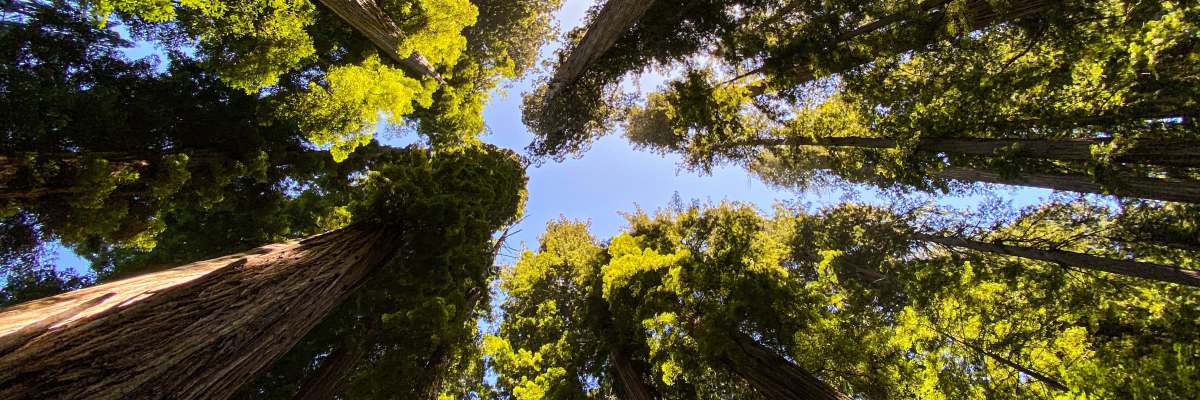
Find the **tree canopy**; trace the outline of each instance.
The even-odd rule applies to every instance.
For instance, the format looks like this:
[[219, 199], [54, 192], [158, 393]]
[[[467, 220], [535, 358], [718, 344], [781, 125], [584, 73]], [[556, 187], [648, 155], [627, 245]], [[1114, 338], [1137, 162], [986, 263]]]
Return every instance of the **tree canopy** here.
[[[916, 232], [938, 226], [939, 234], [969, 237], [976, 228], [949, 220], [933, 210], [899, 212], [857, 203], [812, 211], [794, 210], [779, 206], [768, 215], [743, 205], [725, 203], [711, 206], [677, 206], [652, 214], [638, 211], [629, 215], [629, 229], [602, 243], [591, 237], [586, 224], [564, 220], [550, 223], [536, 252], [528, 251], [502, 278], [504, 319], [497, 334], [485, 340], [503, 394], [516, 398], [592, 398], [615, 392], [628, 378], [610, 352], [620, 349], [634, 363], [634, 377], [665, 398], [723, 398], [749, 396], [751, 389], [768, 398], [789, 398], [766, 382], [786, 375], [795, 391], [803, 378], [816, 383], [801, 393], [812, 398], [1016, 398], [1059, 396], [1070, 398], [1172, 398], [1191, 391], [1196, 355], [1194, 289], [1096, 272], [1000, 253], [949, 248], [925, 240]], [[1096, 218], [1109, 218], [1112, 212], [1079, 203], [1057, 203], [1023, 211], [1010, 220], [989, 228], [997, 238], [1012, 235], [1039, 246], [1076, 249], [1109, 258], [1124, 249], [1105, 235], [1061, 218], [1085, 208]], [[774, 365], [747, 361], [774, 354]], [[792, 362], [796, 375], [778, 373]], [[814, 394], [823, 387], [837, 394]]]

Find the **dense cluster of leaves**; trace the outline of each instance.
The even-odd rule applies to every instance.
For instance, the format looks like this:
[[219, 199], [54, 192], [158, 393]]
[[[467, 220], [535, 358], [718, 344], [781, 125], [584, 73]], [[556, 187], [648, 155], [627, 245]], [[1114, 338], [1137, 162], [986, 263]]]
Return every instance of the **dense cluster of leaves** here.
[[[586, 224], [561, 221], [550, 223], [537, 252], [527, 252], [502, 278], [504, 319], [496, 335], [485, 339], [485, 350], [498, 374], [500, 394], [517, 399], [603, 397], [622, 381], [611, 353], [621, 350], [637, 361], [639, 377], [665, 398], [721, 398], [754, 396], [755, 376], [782, 365], [747, 367], [735, 359], [744, 355], [738, 337], [748, 338], [788, 359], [833, 387], [855, 398], [1180, 398], [1195, 390], [1197, 296], [1194, 290], [1104, 274], [1086, 273], [1035, 260], [933, 246], [913, 238], [918, 226], [940, 226], [925, 219], [944, 217], [926, 212], [897, 213], [872, 206], [848, 204], [809, 213], [777, 208], [770, 217], [741, 204], [676, 207], [651, 215], [639, 211], [629, 216], [629, 228], [601, 245], [588, 234]], [[1066, 248], [1118, 257], [1141, 245], [1113, 241], [1102, 228], [1092, 231], [1069, 218], [1082, 214], [1108, 221], [1113, 212], [1081, 203], [1054, 203], [1025, 211], [991, 228], [990, 241], [1016, 237], [1049, 248]], [[958, 223], [941, 225], [948, 235], [969, 228]], [[1191, 260], [1183, 252], [1169, 260]]]
[[[1125, 156], [1141, 142], [1150, 147], [1195, 142], [1197, 128], [1193, 111], [1196, 96], [1195, 5], [1188, 2], [1125, 0], [1087, 2], [1007, 1], [794, 1], [770, 2], [659, 3], [573, 83], [552, 97], [543, 89], [526, 97], [525, 120], [537, 137], [530, 148], [535, 155], [558, 157], [581, 153], [594, 138], [613, 130], [624, 116], [626, 136], [637, 145], [657, 152], [680, 154], [688, 167], [704, 172], [721, 163], [736, 163], [778, 186], [806, 188], [853, 183], [901, 190], [948, 191], [960, 188], [957, 182], [995, 182], [1143, 198], [1195, 201], [1192, 197], [1164, 197], [1153, 190], [1127, 189], [1166, 180], [1194, 188], [1197, 180], [1195, 164], [1169, 165], [1165, 149], [1139, 160]], [[682, 69], [684, 75], [636, 105], [620, 92], [621, 79], [649, 68]], [[990, 139], [1026, 141], [1028, 147], [1053, 147], [1037, 140], [1097, 140], [1089, 155], [1050, 150], [1031, 156], [1018, 144], [968, 152], [945, 143]], [[659, 8], [687, 9], [686, 17], [672, 19], [653, 12]], [[650, 37], [648, 32], [673, 28], [684, 33]], [[1095, 187], [1057, 182], [1056, 176]]]

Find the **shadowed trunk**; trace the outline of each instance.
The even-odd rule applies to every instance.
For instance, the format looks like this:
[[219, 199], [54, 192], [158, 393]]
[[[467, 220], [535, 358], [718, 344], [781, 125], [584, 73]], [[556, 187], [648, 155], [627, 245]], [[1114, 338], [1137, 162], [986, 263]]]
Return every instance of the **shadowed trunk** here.
[[733, 346], [720, 360], [764, 397], [773, 400], [850, 400], [850, 397], [840, 392], [817, 378], [807, 371], [746, 335], [739, 333], [733, 335], [732, 342]]
[[[964, 14], [970, 31], [976, 31], [1004, 22], [1038, 14], [1048, 9], [1060, 1], [1054, 0], [1016, 0], [1011, 2], [1005, 13], [1000, 13], [985, 0], [968, 0]], [[914, 8], [883, 16], [871, 22], [845, 32], [838, 36], [835, 44], [840, 45], [897, 24], [903, 24], [914, 17], [936, 13], [945, 14], [944, 8], [951, 0], [929, 0], [919, 4]], [[916, 49], [915, 45], [901, 45], [894, 48], [871, 49], [871, 55], [840, 65], [844, 71], [864, 64], [877, 57], [897, 54]], [[738, 76], [735, 80], [747, 76], [762, 73], [772, 65], [787, 65], [791, 59], [804, 57], [799, 48], [787, 50], [765, 62], [763, 66]], [[808, 83], [818, 78], [817, 73], [811, 66], [802, 64], [792, 66], [791, 79], [798, 84]], [[757, 95], [766, 92], [767, 88], [764, 84], [756, 84], [749, 87], [751, 93]]]
[[1138, 176], [1121, 176], [1114, 178], [1115, 185], [1104, 185], [1095, 181], [1092, 177], [1083, 175], [1054, 174], [1046, 173], [1022, 173], [1017, 176], [1005, 176], [997, 172], [961, 167], [949, 167], [933, 175], [943, 178], [963, 181], [1033, 187], [1064, 191], [1098, 194], [1177, 202], [1200, 203], [1200, 183], [1194, 181], [1174, 178], [1157, 178]]
[[339, 391], [346, 377], [363, 357], [366, 353], [363, 348], [352, 340], [346, 340], [323, 360], [314, 375], [305, 380], [296, 396], [292, 398], [296, 400], [332, 400]]
[[1081, 268], [1133, 277], [1196, 287], [1200, 287], [1200, 271], [1190, 270], [1154, 263], [1115, 259], [1062, 250], [1050, 250], [1027, 247], [984, 242], [955, 237], [947, 237], [916, 233], [912, 233], [911, 237], [917, 240], [953, 247], [964, 248], [984, 252], [1045, 261], [1074, 266]]
[[651, 400], [659, 398], [651, 387], [645, 382], [644, 377], [640, 370], [635, 366], [633, 361], [628, 354], [620, 350], [614, 350], [609, 353], [609, 360], [613, 370], [613, 374], [618, 384], [618, 397], [623, 400]]
[[545, 98], [547, 102], [566, 86], [571, 84], [592, 63], [598, 59], [614, 45], [631, 27], [635, 25], [650, 7], [654, 4], [654, 0], [608, 0], [598, 14], [594, 21], [589, 25], [583, 38], [571, 51], [568, 57], [556, 70]]
[[248, 252], [182, 266], [170, 270], [117, 281], [11, 307], [0, 312], [0, 399], [225, 399], [286, 352], [351, 293], [371, 270], [385, 263], [396, 252], [398, 236], [382, 228], [358, 225], [299, 241], [266, 246]]
[[420, 53], [413, 52], [409, 57], [402, 57], [399, 53], [399, 47], [404, 38], [400, 29], [395, 23], [378, 5], [375, 0], [320, 0], [320, 3], [328, 8], [349, 25], [373, 43], [377, 48], [385, 53], [388, 57], [419, 77], [431, 77], [444, 85], [443, 79]]
[[1069, 389], [1066, 385], [1032, 368], [1024, 366], [998, 354], [990, 351], [972, 343], [958, 338], [940, 330], [934, 329], [954, 342], [959, 343], [978, 353], [983, 355], [999, 363], [1014, 369], [1031, 378], [1048, 386], [1053, 389], [1063, 391], [1068, 391]]
[[[1104, 146], [1112, 142], [1110, 138], [1084, 139], [1003, 139], [981, 138], [923, 138], [918, 140], [913, 148], [919, 151], [989, 156], [1002, 155], [1012, 157], [1075, 161], [1086, 161], [1095, 159], [1091, 146]], [[1111, 162], [1177, 167], [1200, 167], [1200, 141], [1184, 139], [1141, 139], [1127, 146], [1121, 146], [1115, 150]], [[888, 149], [897, 147], [897, 140], [893, 138], [845, 137], [812, 138], [807, 137], [753, 139], [733, 145], [772, 146], [814, 146]]]

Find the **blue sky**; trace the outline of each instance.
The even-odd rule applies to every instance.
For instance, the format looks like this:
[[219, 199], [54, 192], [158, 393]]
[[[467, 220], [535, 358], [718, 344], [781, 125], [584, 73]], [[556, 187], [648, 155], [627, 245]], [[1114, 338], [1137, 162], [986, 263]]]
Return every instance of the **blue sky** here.
[[[621, 213], [640, 208], [654, 210], [668, 204], [676, 194], [686, 202], [694, 200], [705, 202], [737, 201], [755, 204], [765, 210], [775, 202], [804, 203], [820, 206], [835, 204], [842, 198], [842, 193], [797, 193], [770, 187], [738, 167], [719, 167], [708, 176], [681, 169], [678, 156], [663, 156], [634, 149], [618, 132], [599, 139], [582, 157], [558, 162], [548, 161], [529, 170], [528, 200], [524, 216], [509, 244], [511, 248], [537, 247], [537, 239], [547, 222], [561, 217], [590, 221], [593, 233], [599, 238], [611, 237], [625, 225]], [[534, 138], [521, 121], [520, 108], [522, 95], [529, 90], [536, 75], [532, 74], [521, 81], [513, 82], [501, 92], [495, 93], [483, 115], [491, 134], [482, 137], [485, 142], [522, 151]], [[563, 32], [580, 24], [592, 0], [567, 0], [556, 16]], [[1019, 206], [1037, 202], [1050, 194], [1045, 190], [1018, 189], [999, 192]], [[52, 246], [59, 267], [84, 272], [89, 270], [86, 261], [58, 246]], [[648, 73], [641, 77], [637, 86], [646, 91], [657, 89], [665, 79], [660, 74]], [[156, 54], [155, 48], [145, 43], [139, 43], [126, 55], [137, 58]], [[966, 205], [978, 199], [939, 199], [939, 204]], [[385, 144], [404, 144], [411, 137], [380, 137]], [[543, 49], [543, 57], [549, 57], [557, 47], [557, 42]], [[869, 192], [861, 199], [869, 201], [881, 201]], [[498, 263], [512, 263], [512, 258], [501, 258]]]

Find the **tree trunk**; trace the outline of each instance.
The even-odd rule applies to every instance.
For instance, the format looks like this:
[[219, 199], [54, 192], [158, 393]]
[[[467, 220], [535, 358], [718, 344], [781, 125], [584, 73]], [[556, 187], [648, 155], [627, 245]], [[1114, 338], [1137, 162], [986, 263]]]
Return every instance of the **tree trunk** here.
[[[977, 31], [998, 23], [1038, 14], [1059, 1], [1056, 0], [1015, 0], [1006, 14], [1001, 14], [985, 0], [968, 0], [966, 14], [970, 31]], [[951, 0], [928, 0], [911, 9], [884, 16], [839, 35], [835, 44], [840, 45], [865, 35], [873, 33], [892, 25], [906, 22], [914, 14], [933, 12], [939, 12]], [[763, 66], [741, 75], [736, 79], [761, 73], [767, 69], [768, 64], [786, 62], [785, 59], [805, 56], [796, 49], [787, 51], [766, 61]], [[812, 66], [801, 64], [792, 73], [793, 80], [801, 84], [813, 81], [818, 78]], [[902, 53], [916, 48], [902, 45], [901, 48], [876, 49], [875, 57]], [[763, 93], [768, 89], [763, 83], [750, 86], [749, 90], [756, 95]], [[861, 64], [845, 65], [845, 69], [856, 67]]]
[[650, 7], [654, 4], [654, 0], [608, 0], [598, 14], [594, 21], [589, 25], [583, 39], [573, 48], [565, 61], [559, 65], [551, 82], [546, 97], [547, 101], [552, 98], [566, 86], [574, 82], [587, 67], [601, 57], [626, 33], [636, 24]]
[[1200, 203], [1200, 184], [1194, 181], [1174, 178], [1157, 178], [1138, 176], [1121, 176], [1115, 179], [1116, 185], [1102, 185], [1089, 176], [1079, 175], [1039, 173], [1023, 173], [1018, 176], [1008, 177], [995, 172], [977, 169], [960, 167], [949, 167], [933, 175], [943, 178], [963, 181], [1035, 187], [1063, 191], [1109, 195], [1166, 201], [1193, 203]]
[[362, 346], [352, 340], [346, 340], [322, 361], [314, 375], [305, 380], [297, 394], [292, 399], [297, 400], [333, 400], [340, 390], [345, 379], [366, 353]]
[[1004, 365], [1014, 369], [1053, 389], [1063, 391], [1068, 391], [1069, 389], [1066, 385], [1032, 368], [1017, 363], [996, 353], [987, 350], [970, 342], [965, 341], [947, 333], [938, 330], [938, 332], [950, 339], [951, 341], [959, 343], [978, 353]]
[[358, 225], [299, 241], [266, 246], [255, 250], [79, 290], [15, 306], [0, 312], [0, 399], [225, 399], [291, 348], [361, 283], [366, 275], [395, 255], [398, 236], [388, 229]]
[[[1112, 138], [1080, 139], [1021, 139], [965, 138], [923, 138], [916, 141], [915, 150], [926, 152], [938, 152], [988, 156], [1003, 155], [1015, 157], [1073, 161], [1093, 161], [1092, 146], [1110, 144]], [[1173, 167], [1200, 167], [1200, 141], [1185, 139], [1140, 139], [1128, 146], [1122, 146], [1114, 151], [1112, 162]], [[889, 149], [897, 147], [897, 140], [893, 138], [845, 137], [812, 138], [807, 137], [753, 139], [740, 144], [760, 146], [820, 146]]]
[[732, 339], [733, 346], [721, 361], [767, 399], [776, 400], [850, 400], [850, 397], [840, 392], [817, 378], [799, 366], [762, 345], [749, 336], [737, 332]]
[[442, 84], [446, 83], [421, 54], [415, 52], [407, 57], [402, 57], [398, 52], [400, 43], [404, 40], [401, 30], [395, 23], [378, 5], [375, 0], [320, 0], [320, 2], [357, 31], [368, 39], [391, 59], [419, 77], [429, 76]]
[[916, 240], [940, 244], [946, 246], [964, 248], [984, 252], [1052, 262], [1098, 271], [1163, 282], [1196, 287], [1200, 287], [1200, 271], [1190, 270], [1154, 263], [1115, 259], [1062, 250], [1050, 250], [977, 241], [958, 237], [946, 237], [913, 232], [910, 236]]
[[620, 350], [614, 350], [609, 353], [609, 360], [613, 370], [613, 374], [618, 384], [618, 397], [623, 400], [651, 400], [660, 398], [654, 391], [645, 381], [643, 375], [639, 369], [635, 367], [633, 361], [628, 354]]

